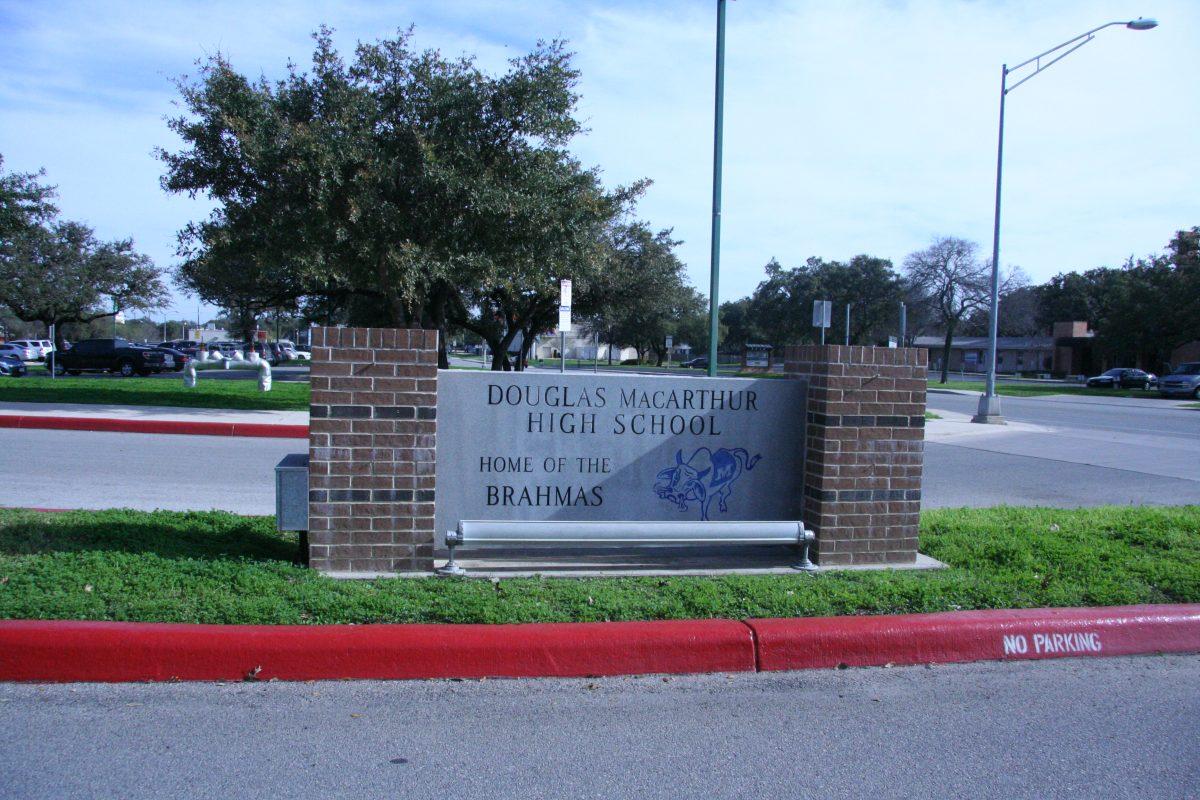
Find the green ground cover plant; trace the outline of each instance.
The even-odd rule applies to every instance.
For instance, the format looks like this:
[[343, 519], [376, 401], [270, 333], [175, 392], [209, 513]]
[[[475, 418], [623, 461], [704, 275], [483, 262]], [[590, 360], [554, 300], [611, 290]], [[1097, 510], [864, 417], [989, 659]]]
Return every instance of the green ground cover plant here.
[[[997, 394], [1002, 396], [1025, 397], [1036, 397], [1050, 395], [1072, 395], [1160, 399], [1156, 390], [1089, 388], [1085, 386], [1064, 384], [1023, 384], [998, 381], [996, 387]], [[927, 387], [932, 390], [941, 389], [964, 390], [983, 392], [985, 388], [984, 381], [971, 381], [951, 380], [944, 384], [931, 379]]]
[[247, 624], [370, 623], [374, 622], [487, 623], [811, 616], [944, 611], [962, 609], [1200, 602], [1200, 506], [1112, 507], [1076, 510], [1009, 507], [926, 511], [922, 517], [921, 550], [951, 566], [937, 571], [886, 571], [715, 577], [655, 577], [591, 579], [391, 579], [348, 581], [326, 578], [295, 563], [296, 537], [275, 531], [272, 518], [206, 513], [112, 511], [49, 513], [0, 509], [0, 618], [156, 621]]
[[260, 392], [256, 380], [224, 380], [200, 378], [195, 388], [185, 388], [180, 374], [178, 378], [154, 378], [84, 377], [7, 379], [0, 381], [0, 402], [25, 402], [139, 405], [246, 410], [308, 410], [310, 393], [309, 383], [274, 381], [270, 392]]

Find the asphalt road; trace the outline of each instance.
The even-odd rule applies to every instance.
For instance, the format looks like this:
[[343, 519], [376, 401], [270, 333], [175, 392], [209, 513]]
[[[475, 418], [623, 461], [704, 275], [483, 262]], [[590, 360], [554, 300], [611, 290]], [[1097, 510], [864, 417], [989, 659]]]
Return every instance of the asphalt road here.
[[[926, 506], [987, 506], [1005, 503], [1067, 507], [1107, 504], [1165, 504], [1200, 503], [1200, 412], [1175, 407], [1178, 403], [1163, 400], [1067, 396], [1032, 398], [1001, 398], [1004, 417], [1025, 430], [1004, 430], [990, 434], [926, 442], [925, 487]], [[930, 393], [927, 400], [931, 411], [964, 415], [974, 414], [977, 396]]]
[[287, 798], [702, 798], [1039, 798], [1194, 798], [1200, 795], [1200, 657], [1154, 657], [712, 676], [465, 682], [0, 686], [0, 798]]
[[[925, 508], [1008, 504], [1068, 507], [1107, 504], [1200, 504], [1200, 412], [1179, 409], [1154, 401], [1095, 398], [1004, 398], [1004, 413], [1014, 421], [1039, 426], [1033, 431], [1003, 431], [990, 435], [927, 443], [923, 504]], [[104, 508], [120, 506], [144, 509], [221, 509], [239, 513], [274, 514], [274, 467], [285, 454], [306, 450], [301, 440], [0, 429], [0, 506]], [[977, 402], [973, 396], [930, 394], [930, 408], [945, 413], [969, 413]]]
[[274, 514], [274, 467], [287, 453], [307, 451], [304, 439], [286, 439], [5, 429], [0, 434], [0, 505], [51, 508], [117, 508], [189, 510], [218, 509], [247, 514]]

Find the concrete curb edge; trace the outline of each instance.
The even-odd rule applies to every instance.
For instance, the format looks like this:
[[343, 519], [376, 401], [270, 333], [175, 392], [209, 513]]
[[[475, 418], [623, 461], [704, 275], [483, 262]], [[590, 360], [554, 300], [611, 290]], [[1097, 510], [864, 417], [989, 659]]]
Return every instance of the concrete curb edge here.
[[32, 415], [0, 414], [0, 428], [38, 429], [138, 433], [252, 437], [269, 438], [308, 438], [308, 425], [300, 425], [199, 421], [128, 419], [88, 417], [60, 417]]
[[766, 671], [853, 666], [1200, 652], [1200, 604], [1005, 610], [863, 617], [491, 625], [395, 624], [307, 626], [253, 626], [21, 620], [0, 621], [0, 680], [35, 682], [212, 681], [216, 680], [417, 679], [507, 677], [564, 677]]

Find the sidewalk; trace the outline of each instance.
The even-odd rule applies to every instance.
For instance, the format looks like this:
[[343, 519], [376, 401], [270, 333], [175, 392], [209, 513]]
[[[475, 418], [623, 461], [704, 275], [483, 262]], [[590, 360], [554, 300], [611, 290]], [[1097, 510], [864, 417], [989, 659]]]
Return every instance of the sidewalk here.
[[276, 438], [307, 438], [308, 413], [304, 411], [247, 410], [94, 404], [0, 402], [0, 428], [79, 430], [171, 434], [265, 437]]

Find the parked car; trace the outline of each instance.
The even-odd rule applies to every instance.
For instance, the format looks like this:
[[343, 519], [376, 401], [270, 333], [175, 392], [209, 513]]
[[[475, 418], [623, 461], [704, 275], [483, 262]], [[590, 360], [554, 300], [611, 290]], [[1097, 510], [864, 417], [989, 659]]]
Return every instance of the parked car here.
[[297, 360], [297, 354], [291, 343], [285, 340], [270, 343], [262, 342], [256, 342], [248, 346], [249, 351], [256, 352], [272, 366], [277, 366], [281, 363], [291, 360]]
[[28, 369], [24, 362], [17, 356], [9, 354], [0, 354], [0, 376], [13, 377], [20, 377], [26, 375]]
[[1200, 362], [1187, 362], [1179, 365], [1173, 369], [1170, 375], [1165, 376], [1159, 380], [1158, 385], [1159, 394], [1164, 397], [1189, 397], [1200, 400]]
[[53, 343], [48, 340], [23, 339], [21, 340], [13, 340], [10, 344], [27, 347], [33, 350], [36, 354], [35, 358], [30, 360], [43, 361], [54, 349]]
[[177, 372], [182, 370], [186, 364], [193, 356], [181, 350], [161, 344], [147, 345], [164, 353], [166, 360], [164, 364], [164, 369], [170, 369]]
[[56, 374], [68, 373], [76, 376], [84, 371], [109, 371], [128, 377], [135, 374], [145, 376], [157, 371], [174, 367], [174, 358], [168, 366], [169, 355], [153, 347], [132, 344], [125, 339], [92, 339], [79, 341], [69, 349], [56, 353], [54, 367]]
[[681, 363], [679, 366], [687, 368], [708, 369], [708, 357], [697, 357]]
[[245, 343], [229, 341], [218, 341], [211, 342], [206, 345], [210, 353], [218, 354], [226, 358], [232, 358], [235, 352], [242, 352]]
[[39, 349], [14, 341], [0, 344], [0, 355], [8, 354], [18, 358], [23, 362], [38, 360]]
[[1157, 383], [1157, 378], [1154, 374], [1145, 372], [1139, 369], [1121, 368], [1114, 368], [1087, 380], [1086, 386], [1090, 388], [1138, 388], [1144, 390]]
[[200, 348], [199, 343], [189, 340], [172, 340], [158, 343], [157, 347], [164, 347], [182, 352], [190, 358], [195, 358]]

